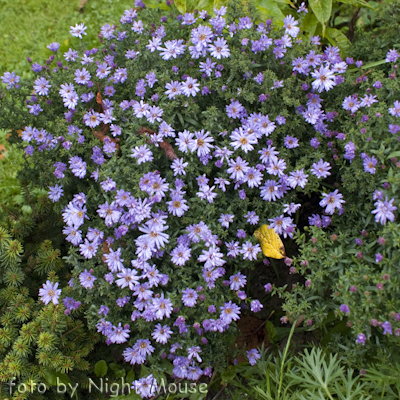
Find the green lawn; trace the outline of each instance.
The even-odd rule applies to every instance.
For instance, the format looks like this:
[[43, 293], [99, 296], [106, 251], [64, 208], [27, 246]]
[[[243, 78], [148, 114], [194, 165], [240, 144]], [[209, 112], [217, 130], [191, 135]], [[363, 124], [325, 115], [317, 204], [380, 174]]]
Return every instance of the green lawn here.
[[80, 40], [69, 35], [70, 26], [83, 22], [88, 27], [87, 31], [88, 35], [84, 37], [84, 41], [91, 47], [97, 46], [98, 42], [97, 36], [102, 25], [106, 23], [117, 23], [124, 10], [133, 6], [135, 2], [127, 0], [87, 0], [80, 11], [80, 6], [85, 0], [0, 0], [1, 19], [0, 28], [0, 76], [6, 71], [16, 71], [18, 75], [27, 76], [30, 66], [26, 58], [30, 57], [41, 64], [52, 52], [45, 47], [50, 43], [55, 41], [61, 44], [60, 52], [65, 52], [71, 45], [78, 48]]

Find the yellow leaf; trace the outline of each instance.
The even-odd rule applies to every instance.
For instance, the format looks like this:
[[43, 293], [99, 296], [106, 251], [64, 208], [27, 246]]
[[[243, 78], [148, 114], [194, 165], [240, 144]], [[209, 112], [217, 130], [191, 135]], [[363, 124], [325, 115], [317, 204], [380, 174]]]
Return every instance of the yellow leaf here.
[[268, 225], [263, 225], [254, 232], [254, 236], [259, 240], [263, 253], [267, 257], [269, 257], [277, 259], [281, 259], [285, 257], [285, 251], [284, 246], [279, 236], [272, 227], [270, 229]]

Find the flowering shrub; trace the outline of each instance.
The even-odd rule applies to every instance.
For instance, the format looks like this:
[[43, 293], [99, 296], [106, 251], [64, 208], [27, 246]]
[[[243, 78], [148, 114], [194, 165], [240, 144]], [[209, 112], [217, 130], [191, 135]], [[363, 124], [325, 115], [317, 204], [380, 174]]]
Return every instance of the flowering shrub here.
[[[67, 261], [74, 277], [68, 282], [46, 282], [39, 294], [43, 302], [57, 304], [62, 296], [66, 313], [74, 313], [76, 301], [83, 302], [89, 324], [103, 334], [108, 344], [118, 344], [127, 364], [150, 364], [149, 375], [133, 382], [133, 386], [144, 398], [155, 394], [153, 383], [163, 369], [162, 358], [172, 360], [174, 377], [192, 380], [211, 375], [211, 367], [222, 365], [236, 334], [235, 323], [246, 308], [258, 313], [263, 306], [246, 285], [249, 273], [268, 264], [253, 233], [261, 224], [267, 224], [286, 240], [296, 239], [300, 252], [283, 260], [292, 273], [301, 272], [307, 280], [289, 294], [265, 281], [265, 289], [287, 297], [288, 316], [307, 312], [306, 326], [314, 323], [317, 317], [307, 310], [313, 304], [308, 293], [317, 290], [322, 302], [317, 316], [321, 321], [332, 308], [338, 315], [357, 314], [357, 341], [362, 346], [372, 333], [367, 328], [366, 316], [375, 313], [385, 335], [394, 334], [400, 325], [391, 312], [398, 310], [398, 295], [383, 298], [381, 288], [375, 288], [381, 308], [370, 309], [367, 303], [360, 308], [357, 290], [349, 290], [344, 269], [351, 271], [351, 284], [373, 280], [372, 273], [381, 274], [398, 259], [395, 247], [390, 251], [375, 241], [382, 229], [395, 229], [398, 141], [400, 106], [394, 94], [399, 88], [390, 68], [400, 55], [391, 48], [381, 69], [365, 71], [362, 60], [342, 59], [336, 46], [319, 49], [320, 37], [300, 38], [297, 20], [287, 15], [281, 28], [268, 21], [257, 23], [252, 11], [245, 16], [241, 5], [233, 1], [229, 9], [222, 7], [211, 16], [204, 11], [179, 15], [169, 2], [149, 10], [138, 0], [135, 9], [126, 10], [118, 26], [105, 24], [101, 30], [102, 48], [59, 54], [57, 42], [48, 47], [53, 52], [47, 65], [32, 64], [37, 77], [33, 82], [22, 82], [12, 73], [6, 72], [1, 79], [8, 89], [1, 100], [3, 126], [23, 129], [21, 135], [27, 157], [25, 174], [48, 188], [48, 195], [63, 218], [65, 240], [71, 244]], [[338, 235], [335, 257], [343, 259], [343, 265], [331, 263], [313, 243], [326, 247], [332, 232]], [[335, 290], [335, 281], [324, 287], [323, 276], [334, 279], [340, 275], [343, 281], [332, 302], [328, 290]], [[78, 44], [85, 28], [78, 24], [70, 29]], [[248, 356], [252, 365], [260, 357], [257, 351], [249, 349]], [[390, 290], [396, 291], [396, 276], [389, 272]], [[363, 268], [370, 269], [368, 280], [361, 277]], [[375, 259], [367, 256], [368, 251], [376, 252]], [[299, 305], [296, 296], [304, 296]]]

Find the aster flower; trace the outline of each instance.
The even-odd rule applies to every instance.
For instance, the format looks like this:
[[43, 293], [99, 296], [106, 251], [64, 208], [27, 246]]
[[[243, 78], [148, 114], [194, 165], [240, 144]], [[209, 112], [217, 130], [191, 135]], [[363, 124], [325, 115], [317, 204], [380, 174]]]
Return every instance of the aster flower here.
[[213, 57], [217, 59], [225, 58], [229, 57], [230, 53], [230, 51], [226, 41], [224, 38], [217, 38], [213, 43], [208, 45], [208, 50]]
[[335, 191], [328, 194], [324, 193], [321, 194], [325, 197], [320, 201], [319, 205], [322, 207], [326, 207], [325, 212], [332, 215], [335, 211], [336, 208], [340, 210], [342, 208], [342, 204], [346, 202], [343, 199], [342, 201], [343, 195], [339, 193], [337, 188]]
[[225, 324], [229, 325], [231, 322], [239, 319], [240, 309], [241, 308], [231, 301], [229, 301], [222, 306], [220, 307], [221, 311], [220, 318]]
[[286, 164], [285, 160], [276, 158], [277, 159], [273, 159], [267, 167], [267, 172], [272, 175], [276, 175], [280, 177], [284, 175], [284, 171], [286, 168]]
[[59, 302], [59, 298], [61, 294], [62, 290], [61, 289], [57, 289], [59, 284], [58, 282], [54, 283], [47, 280], [39, 290], [39, 297], [41, 297], [41, 301], [47, 305], [50, 301], [56, 306]]
[[79, 245], [80, 249], [80, 254], [84, 256], [87, 259], [91, 259], [96, 254], [98, 247], [98, 243], [91, 243], [86, 239], [85, 239], [84, 243]]
[[176, 265], [182, 266], [183, 265], [190, 259], [191, 255], [191, 249], [185, 245], [181, 244], [171, 251], [171, 261]]
[[333, 71], [332, 71], [327, 67], [319, 67], [321, 68], [317, 69], [313, 72], [311, 72], [311, 76], [316, 79], [316, 80], [312, 82], [312, 87], [316, 90], [321, 93], [323, 90], [328, 91], [334, 87], [335, 86], [334, 75]]
[[393, 104], [393, 108], [390, 108], [388, 109], [389, 113], [390, 114], [395, 117], [400, 117], [400, 103], [397, 99]]
[[258, 253], [262, 251], [259, 244], [253, 245], [250, 241], [246, 241], [242, 246], [242, 248], [240, 251], [242, 255], [243, 253], [243, 259], [256, 260], [257, 258]]
[[77, 37], [80, 39], [82, 39], [82, 35], [87, 35], [87, 33], [85, 32], [87, 28], [84, 24], [85, 23], [80, 23], [82, 24], [77, 24], [73, 27], [74, 26], [70, 26], [70, 34], [75, 37]]
[[44, 96], [48, 94], [49, 90], [52, 86], [50, 85], [48, 80], [43, 77], [40, 77], [34, 81], [34, 85], [33, 87], [36, 92], [38, 95], [42, 95]]
[[289, 15], [285, 17], [284, 22], [285, 29], [285, 33], [290, 35], [292, 37], [297, 37], [298, 33], [299, 35], [300, 28], [296, 25], [298, 25], [298, 21], [295, 20], [293, 16]]
[[189, 207], [186, 203], [186, 200], [181, 196], [173, 196], [172, 200], [165, 203], [168, 205], [168, 212], [175, 216], [180, 217], [189, 209]]
[[210, 246], [207, 250], [202, 250], [202, 254], [197, 258], [197, 261], [201, 262], [205, 262], [204, 267], [206, 269], [210, 269], [224, 265], [227, 262], [221, 258], [225, 255], [224, 254], [220, 252], [219, 248], [213, 245], [214, 246]]
[[221, 214], [219, 219], [218, 220], [220, 223], [222, 227], [229, 228], [229, 224], [232, 222], [233, 222], [234, 215], [230, 214]]
[[54, 187], [49, 187], [48, 198], [52, 200], [53, 203], [59, 201], [59, 200], [64, 193], [63, 186], [61, 185], [56, 184]]
[[254, 148], [252, 144], [256, 144], [258, 141], [254, 133], [250, 133], [249, 130], [245, 130], [240, 127], [236, 130], [234, 130], [230, 136], [231, 141], [230, 145], [236, 150], [239, 148], [245, 152], [247, 154], [248, 152], [253, 150]]
[[257, 362], [257, 360], [261, 358], [261, 354], [259, 353], [257, 349], [252, 349], [248, 351], [246, 351], [247, 356], [249, 360], [250, 365], [254, 366]]
[[119, 322], [118, 326], [112, 326], [112, 330], [109, 334], [108, 337], [111, 342], [112, 343], [116, 343], [120, 344], [126, 342], [129, 337], [129, 325], [125, 325], [123, 328]]
[[122, 288], [129, 287], [129, 289], [133, 291], [135, 286], [139, 283], [139, 278], [137, 275], [137, 271], [134, 269], [126, 268], [122, 268], [120, 272], [118, 274], [117, 272], [117, 276], [116, 285]]
[[82, 68], [82, 70], [77, 69], [75, 72], [75, 82], [80, 85], [84, 85], [88, 83], [90, 80], [91, 76], [89, 72], [84, 68]]
[[304, 189], [304, 188], [307, 183], [308, 174], [305, 174], [303, 169], [300, 170], [298, 170], [290, 172], [290, 175], [287, 181], [290, 187], [294, 189], [298, 186], [299, 186]]
[[[20, 76], [18, 76], [14, 73], [16, 72], [5, 72], [1, 78], [3, 83], [7, 85], [7, 88], [8, 90], [14, 87], [17, 88], [19, 87], [18, 83], [20, 79]], [[40, 69], [41, 71], [41, 66]]]
[[386, 196], [384, 201], [379, 200], [373, 204], [377, 207], [377, 208], [370, 213], [375, 214], [375, 221], [381, 223], [379, 224], [385, 225], [387, 221], [388, 220], [392, 222], [394, 221], [395, 217], [393, 211], [397, 210], [397, 206], [393, 206], [393, 204], [395, 200], [394, 198], [389, 201], [387, 197]]
[[369, 173], [374, 174], [376, 173], [376, 169], [375, 166], [377, 165], [378, 161], [375, 156], [371, 156], [373, 157], [367, 157], [363, 159], [363, 163], [364, 171]]
[[240, 102], [236, 101], [232, 101], [231, 104], [227, 105], [226, 108], [226, 113], [229, 118], [233, 118], [234, 119], [239, 118], [244, 109], [244, 108]]
[[177, 40], [169, 40], [164, 43], [165, 48], [158, 46], [157, 48], [160, 52], [160, 54], [163, 60], [168, 60], [177, 58], [180, 55], [184, 53], [185, 49], [185, 45], [183, 45], [183, 41], [184, 40], [181, 39]]
[[233, 290], [237, 291], [238, 290], [245, 286], [247, 282], [246, 278], [247, 277], [239, 272], [240, 273], [230, 276], [229, 281], [230, 285], [230, 289]]
[[360, 108], [361, 104], [355, 95], [351, 96], [347, 96], [344, 100], [342, 104], [343, 109], [344, 109], [351, 112], [352, 113], [354, 113]]
[[299, 146], [298, 139], [294, 137], [288, 136], [286, 136], [284, 140], [284, 146], [289, 149], [291, 149], [295, 148]]
[[159, 322], [155, 327], [155, 328], [151, 335], [154, 340], [158, 343], [165, 344], [167, 343], [173, 332], [170, 328], [169, 326], [165, 325], [162, 326]]
[[196, 95], [200, 90], [199, 86], [201, 85], [198, 83], [196, 78], [188, 77], [185, 81], [181, 83], [181, 90], [184, 95], [188, 97], [191, 96], [195, 97]]
[[137, 158], [138, 164], [139, 165], [142, 163], [149, 162], [153, 160], [154, 159], [153, 154], [146, 144], [145, 145], [137, 146], [133, 149], [132, 148], [132, 152], [131, 157]]
[[173, 307], [173, 305], [170, 299], [169, 298], [165, 299], [163, 293], [161, 293], [161, 296], [157, 298], [152, 299], [152, 306], [156, 314], [157, 319], [170, 318]]
[[87, 289], [89, 289], [93, 288], [94, 284], [94, 283], [97, 279], [96, 277], [91, 274], [91, 272], [88, 272], [86, 268], [83, 273], [82, 271], [79, 276], [79, 280], [81, 284], [81, 286]]
[[90, 111], [83, 115], [83, 123], [84, 121], [85, 125], [91, 127], [89, 128], [94, 128], [99, 125], [100, 125], [101, 121], [100, 120], [100, 114], [94, 111], [95, 110], [90, 110]]
[[190, 288], [187, 288], [181, 292], [183, 293], [182, 300], [184, 306], [189, 307], [194, 307], [196, 304], [198, 296], [198, 294], [195, 290]]
[[211, 135], [209, 131], [205, 132], [202, 130], [194, 133], [196, 138], [190, 141], [188, 147], [191, 152], [193, 152], [197, 151], [197, 156], [200, 157], [204, 156], [210, 153], [211, 150], [214, 146], [210, 143], [214, 142], [214, 138]]
[[331, 175], [329, 171], [331, 168], [330, 164], [328, 162], [324, 162], [321, 158], [320, 161], [318, 163], [314, 163], [312, 164], [311, 173], [317, 177], [318, 179], [323, 178], [325, 178]]
[[249, 167], [247, 166], [249, 165], [247, 161], [242, 159], [241, 157], [237, 157], [236, 160], [228, 160], [229, 168], [227, 169], [227, 173], [230, 174], [230, 178], [236, 180], [234, 181], [239, 181], [243, 179]]

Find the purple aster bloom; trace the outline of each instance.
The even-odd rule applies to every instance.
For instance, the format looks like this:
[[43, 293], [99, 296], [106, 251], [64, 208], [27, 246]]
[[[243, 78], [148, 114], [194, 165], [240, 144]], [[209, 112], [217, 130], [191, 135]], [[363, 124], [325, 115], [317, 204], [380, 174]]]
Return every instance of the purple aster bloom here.
[[224, 38], [217, 38], [213, 43], [208, 45], [208, 50], [213, 57], [217, 59], [226, 58], [230, 56], [230, 51], [227, 42]]
[[376, 169], [375, 166], [377, 165], [378, 161], [375, 156], [370, 157], [372, 158], [368, 157], [364, 158], [363, 163], [364, 171], [369, 173], [374, 174], [376, 173]]
[[236, 291], [245, 286], [247, 281], [246, 278], [247, 277], [239, 272], [237, 274], [230, 276], [229, 281], [230, 285], [230, 289]]
[[47, 280], [39, 290], [39, 297], [41, 297], [41, 301], [47, 305], [50, 301], [55, 305], [56, 305], [60, 302], [58, 301], [62, 291], [61, 289], [57, 289], [59, 284], [58, 282], [54, 283]]
[[322, 222], [321, 218], [319, 214], [312, 214], [312, 216], [310, 217], [308, 217], [310, 227], [311, 226], [316, 226], [320, 228], [322, 227]]
[[5, 72], [1, 78], [4, 84], [6, 84], [8, 90], [14, 87], [17, 88], [19, 87], [18, 83], [20, 79], [20, 76], [18, 76], [14, 73], [16, 72]]
[[54, 52], [55, 52], [59, 49], [60, 45], [59, 43], [55, 42], [51, 43], [46, 47], [50, 50]]
[[241, 308], [231, 301], [229, 301], [229, 302], [220, 307], [221, 311], [220, 318], [226, 325], [229, 325], [231, 322], [239, 319], [240, 309]]
[[327, 67], [319, 67], [321, 68], [315, 70], [315, 72], [311, 72], [311, 76], [316, 79], [316, 80], [312, 82], [312, 87], [320, 93], [324, 90], [328, 91], [334, 87], [335, 86], [334, 75], [333, 71], [329, 70], [329, 68]]
[[253, 300], [251, 303], [251, 311], [253, 312], [257, 312], [262, 311], [260, 310], [264, 307], [263, 306], [259, 300]]
[[286, 136], [284, 140], [284, 146], [289, 149], [291, 149], [295, 148], [299, 146], [298, 139], [294, 137], [288, 136]]
[[344, 313], [348, 314], [350, 313], [350, 309], [348, 305], [344, 304], [341, 304], [339, 310]]
[[261, 354], [259, 353], [257, 349], [252, 349], [248, 351], [246, 351], [246, 354], [249, 360], [250, 365], [254, 366], [257, 362], [257, 360], [261, 358]]
[[88, 272], [86, 268], [81, 274], [80, 272], [79, 279], [82, 287], [89, 289], [93, 288], [94, 284], [94, 283], [97, 279], [96, 277], [91, 274], [91, 272]]
[[392, 222], [394, 221], [395, 217], [394, 213], [391, 211], [397, 210], [397, 206], [393, 206], [394, 198], [389, 201], [387, 197], [386, 196], [384, 201], [379, 200], [373, 204], [377, 207], [377, 208], [370, 213], [375, 214], [375, 221], [381, 223], [379, 224], [385, 225], [387, 221], [388, 220]]
[[390, 322], [386, 321], [382, 324], [382, 328], [384, 329], [383, 335], [390, 334], [388, 335], [392, 335], [392, 326]]
[[400, 56], [397, 51], [396, 49], [390, 49], [386, 55], [386, 57], [385, 61], [388, 62], [396, 62], [397, 60]]
[[335, 191], [328, 194], [324, 193], [321, 194], [325, 197], [320, 201], [319, 205], [322, 207], [326, 207], [325, 212], [332, 215], [335, 211], [336, 208], [340, 210], [342, 208], [342, 204], [346, 202], [341, 198], [344, 198], [342, 194], [338, 193], [338, 189], [335, 190]]
[[388, 109], [389, 113], [390, 114], [395, 117], [400, 117], [400, 103], [397, 99], [393, 104], [393, 108], [390, 108]]
[[233, 98], [231, 104], [226, 106], [226, 113], [229, 118], [234, 118], [232, 119], [240, 118], [241, 115], [244, 109], [244, 108], [241, 103], [237, 101], [233, 101]]
[[58, 201], [63, 195], [64, 191], [63, 190], [63, 186], [61, 185], [56, 184], [54, 187], [49, 187], [48, 198], [52, 200], [53, 203]]
[[238, 229], [237, 232], [237, 237], [240, 238], [246, 238], [246, 232], [242, 229]]
[[183, 294], [182, 299], [183, 304], [187, 307], [194, 307], [196, 304], [198, 296], [197, 292], [193, 289], [188, 288], [182, 291]]
[[312, 164], [311, 173], [317, 177], [318, 179], [323, 178], [325, 178], [331, 175], [329, 171], [331, 168], [330, 164], [321, 159], [317, 162], [319, 163], [314, 163]]
[[363, 333], [361, 333], [357, 335], [356, 344], [358, 344], [365, 345], [366, 337]]

